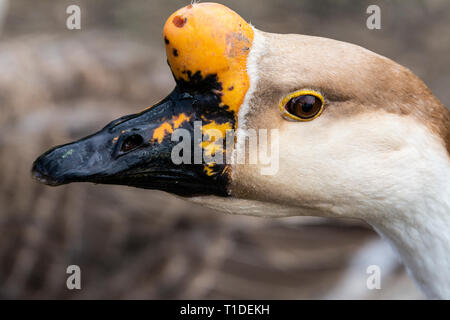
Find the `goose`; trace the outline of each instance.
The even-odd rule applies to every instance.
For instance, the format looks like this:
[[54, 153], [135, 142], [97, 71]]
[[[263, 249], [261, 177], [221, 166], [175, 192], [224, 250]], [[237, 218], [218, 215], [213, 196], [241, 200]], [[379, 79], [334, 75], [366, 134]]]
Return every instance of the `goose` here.
[[[406, 68], [385, 57], [355, 45], [330, 39], [304, 35], [267, 33], [255, 28], [229, 8], [217, 3], [193, 3], [173, 13], [164, 24], [163, 37], [168, 63], [176, 83], [174, 90], [164, 99], [139, 113], [125, 116], [111, 122], [98, 132], [80, 140], [52, 148], [36, 159], [32, 167], [32, 176], [42, 183], [53, 186], [74, 182], [87, 182], [124, 185], [165, 191], [199, 204], [229, 213], [266, 217], [311, 216], [360, 219], [368, 223], [395, 249], [418, 286], [429, 299], [450, 299], [450, 113], [418, 77]], [[272, 144], [278, 147], [278, 167], [269, 174], [263, 173], [266, 163], [243, 161], [219, 161], [220, 157], [206, 159], [201, 155], [220, 156], [257, 154], [262, 140], [250, 145], [248, 137], [251, 130], [270, 130], [276, 138]], [[194, 160], [174, 163], [171, 152], [184, 140], [190, 147], [181, 152], [183, 159]], [[233, 131], [233, 139], [212, 139], [208, 129], [226, 135]], [[173, 137], [181, 130], [190, 134], [178, 140]], [[199, 159], [195, 152], [199, 147], [201, 152]]]

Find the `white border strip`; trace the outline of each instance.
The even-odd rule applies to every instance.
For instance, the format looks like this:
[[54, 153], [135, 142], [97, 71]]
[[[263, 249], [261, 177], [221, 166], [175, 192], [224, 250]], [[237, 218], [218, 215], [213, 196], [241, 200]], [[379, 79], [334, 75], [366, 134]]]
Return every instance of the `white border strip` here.
[[246, 125], [246, 116], [250, 111], [250, 102], [258, 85], [259, 77], [258, 61], [260, 57], [264, 54], [266, 48], [265, 43], [266, 42], [263, 34], [253, 26], [251, 25], [254, 33], [253, 42], [247, 60], [247, 72], [249, 79], [250, 84], [238, 113], [238, 117], [237, 140], [235, 148], [235, 152], [234, 156], [236, 156], [236, 150], [241, 148], [245, 148], [245, 134], [240, 134], [238, 132], [245, 133], [247, 128]]

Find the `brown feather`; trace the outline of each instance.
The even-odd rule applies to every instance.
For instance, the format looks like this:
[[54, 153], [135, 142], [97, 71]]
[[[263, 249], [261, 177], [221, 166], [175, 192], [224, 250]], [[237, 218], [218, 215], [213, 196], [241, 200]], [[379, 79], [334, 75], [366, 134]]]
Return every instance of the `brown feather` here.
[[254, 98], [266, 102], [267, 107], [272, 103], [277, 104], [280, 98], [293, 91], [305, 88], [315, 89], [322, 93], [330, 106], [327, 111], [328, 115], [337, 117], [378, 110], [414, 117], [429, 128], [431, 132], [441, 138], [450, 156], [450, 112], [420, 79], [407, 68], [387, 58], [359, 46], [330, 39], [292, 34], [284, 35], [265, 33], [267, 49], [258, 66], [262, 75], [258, 90], [263, 96]]

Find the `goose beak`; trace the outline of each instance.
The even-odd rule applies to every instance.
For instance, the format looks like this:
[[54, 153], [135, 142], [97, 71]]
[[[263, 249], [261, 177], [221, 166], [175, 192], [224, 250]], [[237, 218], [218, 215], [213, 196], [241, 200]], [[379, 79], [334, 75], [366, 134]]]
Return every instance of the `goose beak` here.
[[[204, 162], [196, 163], [189, 161], [180, 164], [172, 158], [172, 148], [180, 142], [171, 140], [172, 134], [176, 129], [183, 129], [183, 139], [189, 139], [183, 142], [187, 147], [182, 152], [194, 154], [195, 145], [200, 147], [201, 143], [195, 143], [194, 122], [198, 118], [193, 107], [196, 104], [204, 104], [215, 98], [202, 95], [193, 96], [176, 88], [166, 99], [139, 114], [129, 115], [113, 121], [97, 133], [71, 143], [55, 147], [41, 155], [32, 165], [32, 176], [42, 183], [52, 186], [56, 186], [73, 182], [88, 182], [126, 185], [143, 188], [157, 189], [185, 196], [204, 194], [226, 195], [225, 185], [228, 178], [224, 165], [214, 164], [215, 175], [209, 175], [204, 171]], [[226, 115], [218, 116], [224, 124], [232, 121]]]
[[[53, 148], [39, 157], [32, 166], [32, 175], [40, 182], [53, 186], [74, 182], [88, 182], [126, 185], [144, 188], [157, 189], [187, 196], [212, 194], [226, 196], [230, 170], [225, 160], [227, 150], [226, 139], [228, 130], [236, 129], [237, 114], [249, 86], [249, 78], [246, 71], [246, 62], [253, 38], [253, 29], [239, 15], [222, 5], [210, 3], [190, 5], [175, 12], [166, 22], [163, 33], [168, 63], [177, 84], [173, 92], [164, 100], [140, 113], [123, 117], [112, 122], [98, 132], [75, 142]], [[185, 129], [182, 139], [184, 145], [182, 162], [173, 160], [173, 151], [180, 140], [173, 140], [172, 134], [179, 129]], [[209, 129], [221, 134], [222, 140], [210, 139]], [[197, 134], [195, 128], [199, 122], [200, 130]], [[196, 149], [200, 147], [200, 162]], [[215, 159], [205, 159], [206, 155]]]

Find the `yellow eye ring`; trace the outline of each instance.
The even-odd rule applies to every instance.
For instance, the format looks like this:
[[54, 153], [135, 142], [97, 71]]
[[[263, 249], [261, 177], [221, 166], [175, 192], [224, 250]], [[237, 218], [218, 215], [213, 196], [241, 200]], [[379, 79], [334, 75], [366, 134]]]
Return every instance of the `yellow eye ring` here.
[[304, 89], [292, 93], [288, 95], [280, 102], [279, 107], [282, 114], [287, 118], [299, 121], [310, 121], [320, 116], [324, 108], [324, 99], [322, 95], [314, 90]]

